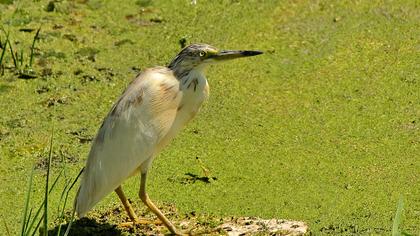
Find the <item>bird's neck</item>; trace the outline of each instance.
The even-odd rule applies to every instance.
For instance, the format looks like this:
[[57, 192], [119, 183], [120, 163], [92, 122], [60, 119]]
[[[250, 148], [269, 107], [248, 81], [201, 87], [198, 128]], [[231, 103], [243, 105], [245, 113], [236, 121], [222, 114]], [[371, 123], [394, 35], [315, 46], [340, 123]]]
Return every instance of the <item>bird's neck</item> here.
[[177, 57], [168, 65], [168, 68], [173, 71], [174, 74], [178, 80], [180, 80], [187, 76], [191, 74], [199, 74], [203, 76], [204, 76], [203, 72], [206, 66], [205, 64], [186, 63]]
[[169, 69], [173, 71], [173, 72], [177, 78], [179, 80], [186, 76], [190, 73], [190, 71], [194, 69], [194, 67], [195, 66], [184, 63], [183, 64], [182, 57], [181, 59], [178, 55], [168, 66]]
[[193, 70], [193, 68], [181, 67], [175, 67], [173, 68], [169, 67], [173, 72], [175, 76], [178, 80], [182, 80], [184, 78], [189, 76], [189, 75]]
[[173, 62], [167, 67], [171, 70], [172, 70], [176, 78], [180, 81], [182, 81], [187, 79], [191, 77], [204, 77], [205, 79], [204, 72], [205, 67], [204, 65], [194, 66], [186, 66], [178, 64], [174, 64]]
[[197, 85], [203, 85], [207, 83], [206, 80], [206, 78], [202, 70], [198, 69], [193, 69], [184, 75], [185, 76], [179, 77], [177, 75], [178, 80], [180, 81], [181, 89], [189, 89], [187, 88], [191, 86], [191, 83], [195, 83], [197, 87]]

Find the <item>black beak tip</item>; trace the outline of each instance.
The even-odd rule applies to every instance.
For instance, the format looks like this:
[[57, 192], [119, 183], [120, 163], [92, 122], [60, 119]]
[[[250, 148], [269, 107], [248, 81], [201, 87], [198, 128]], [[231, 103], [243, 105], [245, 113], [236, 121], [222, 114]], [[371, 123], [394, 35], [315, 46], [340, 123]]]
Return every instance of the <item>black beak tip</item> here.
[[259, 55], [264, 53], [261, 51], [243, 51], [240, 53], [244, 56], [254, 56]]

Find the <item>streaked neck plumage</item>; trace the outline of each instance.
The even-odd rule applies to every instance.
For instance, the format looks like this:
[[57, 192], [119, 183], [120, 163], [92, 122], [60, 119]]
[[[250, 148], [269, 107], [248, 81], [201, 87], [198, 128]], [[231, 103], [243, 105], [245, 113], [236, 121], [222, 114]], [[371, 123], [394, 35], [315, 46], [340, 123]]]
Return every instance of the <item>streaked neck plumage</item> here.
[[179, 57], [178, 56], [169, 64], [168, 68], [172, 70], [177, 78], [179, 80], [188, 75], [192, 70], [196, 69], [196, 65], [192, 64], [186, 63]]
[[204, 70], [206, 66], [206, 65], [202, 64], [198, 65], [190, 63], [186, 63], [178, 57], [177, 57], [169, 64], [168, 68], [173, 71], [174, 74], [177, 79], [181, 82], [181, 86], [187, 85], [191, 83], [192, 80], [197, 79], [200, 81], [206, 80], [206, 78], [204, 74]]

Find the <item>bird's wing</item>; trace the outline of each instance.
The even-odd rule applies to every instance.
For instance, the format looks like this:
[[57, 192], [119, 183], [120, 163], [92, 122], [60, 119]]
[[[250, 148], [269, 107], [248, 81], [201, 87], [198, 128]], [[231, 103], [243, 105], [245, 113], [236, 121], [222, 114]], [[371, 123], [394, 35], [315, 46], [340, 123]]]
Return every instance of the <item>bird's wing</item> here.
[[162, 66], [144, 71], [130, 84], [106, 117], [93, 143], [83, 175], [76, 202], [76, 210], [80, 218], [105, 196], [117, 188], [126, 179], [141, 169], [147, 169], [160, 141], [166, 135], [173, 124], [182, 95], [179, 91], [179, 82], [173, 75], [172, 71]]

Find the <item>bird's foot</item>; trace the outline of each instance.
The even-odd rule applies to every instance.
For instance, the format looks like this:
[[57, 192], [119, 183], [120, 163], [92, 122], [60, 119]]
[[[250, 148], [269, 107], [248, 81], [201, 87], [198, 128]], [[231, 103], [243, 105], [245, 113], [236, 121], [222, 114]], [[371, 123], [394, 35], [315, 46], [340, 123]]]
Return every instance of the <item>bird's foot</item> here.
[[136, 225], [144, 225], [151, 224], [160, 225], [163, 223], [159, 220], [155, 220], [141, 219], [136, 219], [138, 220], [128, 222], [120, 223], [119, 226], [122, 227], [132, 227]]

